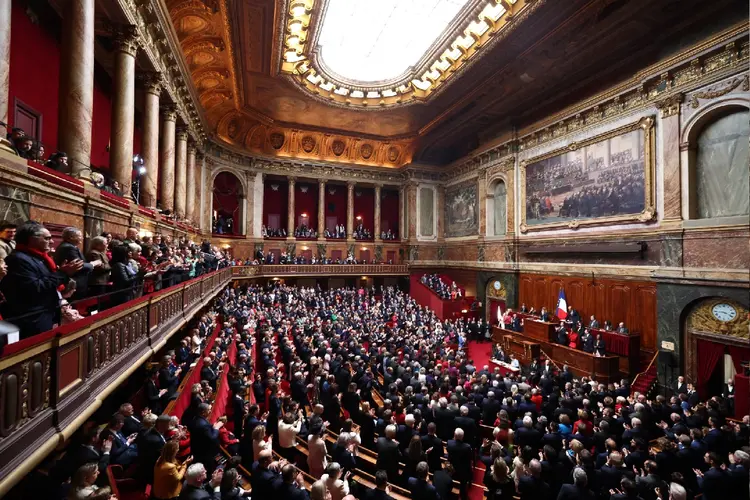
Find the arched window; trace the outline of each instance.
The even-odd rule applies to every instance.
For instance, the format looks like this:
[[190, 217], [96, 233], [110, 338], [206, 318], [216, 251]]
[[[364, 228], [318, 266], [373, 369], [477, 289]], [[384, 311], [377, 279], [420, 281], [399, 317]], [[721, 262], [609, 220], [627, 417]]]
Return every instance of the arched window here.
[[748, 144], [750, 137], [750, 111], [746, 108], [732, 106], [709, 122], [700, 129], [693, 145], [695, 156], [691, 194], [690, 219], [701, 219], [747, 215], [750, 214], [750, 176], [748, 170], [750, 155]]
[[215, 178], [213, 184], [212, 233], [221, 234], [239, 235], [243, 234], [243, 227], [242, 223], [244, 194], [242, 185], [239, 179], [233, 174], [229, 172], [220, 172]]
[[507, 219], [506, 215], [507, 211], [507, 192], [506, 185], [502, 180], [497, 182], [494, 189], [494, 236], [502, 236], [506, 234], [507, 227]]

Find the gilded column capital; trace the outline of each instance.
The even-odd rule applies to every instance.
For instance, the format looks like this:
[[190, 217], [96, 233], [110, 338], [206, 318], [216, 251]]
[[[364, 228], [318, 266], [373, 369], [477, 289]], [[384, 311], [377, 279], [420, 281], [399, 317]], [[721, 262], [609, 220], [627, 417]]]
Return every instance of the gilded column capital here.
[[684, 93], [677, 93], [665, 97], [655, 102], [656, 107], [660, 110], [662, 118], [667, 118], [679, 114], [681, 105], [684, 100]]
[[187, 150], [189, 155], [195, 155], [197, 151], [197, 147], [195, 143], [191, 140], [189, 140], [188, 143], [188, 148]]
[[159, 96], [163, 87], [163, 81], [161, 73], [157, 72], [149, 72], [141, 74], [138, 78], [142, 82], [144, 89], [146, 93], [155, 95]]
[[356, 184], [354, 181], [347, 181], [347, 186], [348, 190], [353, 191], [354, 188]]
[[288, 178], [288, 182], [290, 186], [294, 186], [296, 183], [296, 177], [291, 176], [289, 177]]
[[318, 179], [318, 182], [319, 186], [324, 187], [326, 186], [327, 180], [325, 179]]
[[176, 139], [178, 140], [187, 141], [189, 136], [188, 131], [186, 128], [181, 128], [176, 129]]
[[169, 121], [176, 122], [177, 117], [177, 113], [176, 106], [168, 105], [161, 108], [162, 116], [165, 121]]
[[113, 46], [115, 51], [124, 53], [129, 55], [135, 57], [138, 47], [138, 38], [136, 26], [130, 25], [124, 25], [122, 26], [116, 26], [112, 27], [113, 41]]

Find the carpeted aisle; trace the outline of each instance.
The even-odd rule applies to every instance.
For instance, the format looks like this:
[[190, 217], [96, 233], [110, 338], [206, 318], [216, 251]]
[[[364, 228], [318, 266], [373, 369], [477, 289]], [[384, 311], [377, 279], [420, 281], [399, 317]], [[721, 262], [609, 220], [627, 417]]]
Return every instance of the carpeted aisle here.
[[478, 342], [473, 340], [467, 343], [468, 358], [474, 361], [474, 366], [479, 370], [485, 365], [489, 365], [492, 351], [492, 342]]

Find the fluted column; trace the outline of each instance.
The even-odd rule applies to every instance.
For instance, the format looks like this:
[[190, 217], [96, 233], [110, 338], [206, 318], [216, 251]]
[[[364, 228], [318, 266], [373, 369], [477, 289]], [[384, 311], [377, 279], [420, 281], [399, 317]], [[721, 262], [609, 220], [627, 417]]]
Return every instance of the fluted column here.
[[196, 152], [195, 169], [195, 202], [194, 217], [196, 226], [203, 229], [204, 213], [205, 210], [204, 203], [208, 204], [209, 197], [203, 195], [203, 185], [205, 181], [204, 176], [205, 155], [202, 151]]
[[141, 205], [152, 208], [156, 206], [157, 196], [157, 187], [159, 168], [159, 102], [162, 83], [161, 76], [155, 73], [143, 76], [144, 92], [143, 136], [141, 153], [146, 171], [145, 175], [141, 178]]
[[188, 134], [186, 130], [179, 130], [176, 134], [175, 172], [175, 212], [178, 220], [184, 220], [186, 208], [186, 183], [187, 161], [187, 148]]
[[[11, 35], [11, 23], [12, 1], [5, 0], [0, 3], [0, 121], [7, 124], [8, 122], [9, 98], [10, 53]], [[0, 125], [0, 140], [6, 137], [7, 131], [5, 126]]]
[[403, 185], [399, 189], [399, 229], [398, 231], [399, 239], [402, 240], [408, 235], [408, 230], [406, 224], [406, 191]]
[[63, 0], [62, 5], [62, 41], [60, 55], [58, 134], [58, 148], [67, 153], [71, 170], [74, 176], [87, 176], [90, 172], [93, 110], [95, 17], [95, 0]]
[[347, 233], [347, 239], [354, 239], [354, 189], [355, 185], [352, 181], [347, 184], [347, 223], [346, 227]]
[[111, 118], [110, 157], [110, 166], [113, 178], [118, 181], [124, 193], [129, 193], [132, 180], [135, 94], [135, 58], [137, 46], [134, 26], [116, 29], [114, 40], [115, 62], [113, 80]]
[[160, 192], [161, 206], [162, 210], [174, 211], [175, 163], [175, 140], [176, 112], [173, 107], [167, 107], [163, 109], [162, 117], [160, 153], [159, 174]]
[[195, 208], [196, 202], [196, 148], [194, 144], [188, 144], [187, 162], [186, 183], [186, 203], [185, 218], [194, 223], [196, 210]]
[[317, 215], [318, 225], [317, 229], [318, 233], [318, 240], [325, 240], [325, 199], [326, 181], [322, 179], [319, 180], [318, 207], [318, 213]]
[[680, 224], [682, 220], [682, 186], [680, 158], [680, 116], [681, 106], [684, 99], [683, 93], [674, 94], [656, 102], [656, 106], [660, 110], [663, 159], [663, 178], [664, 198], [663, 223]]
[[381, 240], [381, 191], [382, 187], [379, 185], [375, 185], [374, 216], [374, 239], [377, 241]]
[[290, 177], [288, 181], [288, 220], [287, 237], [291, 239], [294, 235], [295, 225], [295, 190], [296, 180], [294, 177]]

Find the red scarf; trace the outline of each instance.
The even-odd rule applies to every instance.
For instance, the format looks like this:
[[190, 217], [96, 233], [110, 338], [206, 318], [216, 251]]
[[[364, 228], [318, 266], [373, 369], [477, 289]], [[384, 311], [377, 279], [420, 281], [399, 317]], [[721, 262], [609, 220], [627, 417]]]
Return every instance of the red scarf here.
[[[38, 258], [44, 262], [48, 269], [52, 272], [56, 272], [58, 268], [56, 264], [49, 254], [29, 247], [23, 244], [17, 244], [15, 250], [23, 252], [29, 254]], [[62, 292], [66, 288], [64, 284], [62, 284], [57, 287], [58, 292]]]
[[29, 246], [22, 244], [17, 244], [16, 250], [32, 255], [44, 261], [46, 265], [51, 272], [57, 272], [57, 266], [49, 254], [29, 247]]

